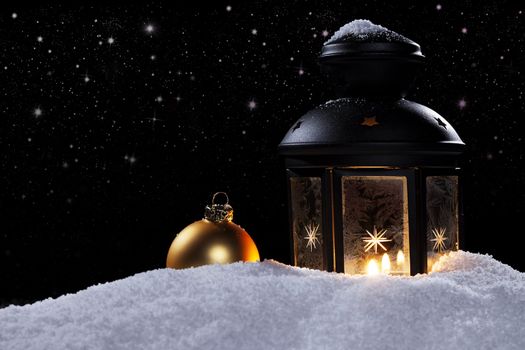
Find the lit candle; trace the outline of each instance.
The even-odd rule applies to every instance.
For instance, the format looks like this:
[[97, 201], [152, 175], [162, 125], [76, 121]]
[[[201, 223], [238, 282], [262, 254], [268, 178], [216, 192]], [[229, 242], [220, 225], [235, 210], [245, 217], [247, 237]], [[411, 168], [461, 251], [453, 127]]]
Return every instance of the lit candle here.
[[367, 275], [377, 275], [379, 272], [379, 267], [377, 262], [375, 259], [371, 259], [368, 263], [367, 268]]
[[401, 250], [399, 250], [397, 254], [397, 258], [396, 261], [398, 268], [400, 268], [404, 270], [405, 257], [403, 251]]
[[390, 259], [387, 253], [384, 253], [382, 257], [381, 266], [381, 272], [386, 274], [390, 273], [391, 269]]

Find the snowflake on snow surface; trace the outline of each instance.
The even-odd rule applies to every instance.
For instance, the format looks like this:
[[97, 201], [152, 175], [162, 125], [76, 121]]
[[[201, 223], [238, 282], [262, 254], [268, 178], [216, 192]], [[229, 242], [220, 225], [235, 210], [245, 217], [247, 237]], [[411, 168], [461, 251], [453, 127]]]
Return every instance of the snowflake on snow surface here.
[[525, 349], [525, 275], [487, 256], [459, 251], [444, 256], [433, 266], [438, 272], [413, 277], [375, 276], [353, 276], [291, 267], [271, 261], [207, 266], [183, 270], [162, 269], [141, 273], [121, 280], [94, 286], [80, 292], [23, 306], [10, 306], [0, 310], [0, 349], [209, 349], [415, 349]]
[[335, 32], [331, 38], [324, 43], [325, 45], [330, 44], [335, 42], [356, 41], [378, 42], [382, 41], [391, 42], [411, 42], [411, 40], [403, 36], [380, 25], [377, 25], [366, 19], [357, 19], [342, 26], [339, 30]]

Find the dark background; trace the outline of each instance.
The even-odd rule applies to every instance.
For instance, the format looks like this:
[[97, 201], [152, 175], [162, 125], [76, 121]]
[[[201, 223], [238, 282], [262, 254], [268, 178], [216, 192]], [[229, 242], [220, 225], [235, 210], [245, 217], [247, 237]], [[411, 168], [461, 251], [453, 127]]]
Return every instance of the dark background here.
[[275, 149], [285, 132], [304, 112], [332, 97], [319, 73], [316, 57], [327, 36], [352, 19], [367, 18], [419, 42], [428, 61], [409, 98], [433, 108], [452, 123], [469, 148], [464, 162], [465, 182], [466, 250], [487, 253], [521, 271], [525, 271], [524, 247], [517, 244], [523, 234], [520, 220], [525, 216], [524, 107], [524, 12], [504, 1], [472, 2], [443, 1], [410, 3], [365, 1], [264, 1], [237, 3], [216, 3], [208, 6], [153, 3], [144, 6], [84, 7], [51, 6], [3, 8], [0, 18], [1, 61], [0, 100], [0, 305], [30, 302], [164, 266], [167, 250], [176, 233], [201, 216], [214, 191], [227, 190], [235, 210], [234, 221], [248, 230], [258, 246], [262, 257], [289, 263], [288, 227], [284, 169]]

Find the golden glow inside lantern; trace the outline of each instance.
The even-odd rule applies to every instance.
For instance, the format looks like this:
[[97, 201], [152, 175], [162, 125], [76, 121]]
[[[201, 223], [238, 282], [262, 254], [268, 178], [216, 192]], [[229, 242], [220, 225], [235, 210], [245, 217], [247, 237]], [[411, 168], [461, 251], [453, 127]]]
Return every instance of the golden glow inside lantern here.
[[320, 58], [321, 69], [334, 87], [338, 99], [326, 103], [308, 112], [291, 127], [279, 146], [287, 170], [293, 262], [297, 266], [356, 274], [372, 274], [413, 275], [431, 270], [434, 263], [441, 255], [459, 247], [461, 220], [459, 158], [465, 146], [453, 127], [439, 114], [427, 107], [404, 99], [407, 90], [424, 60], [418, 44], [396, 33], [374, 36], [369, 42], [357, 35], [340, 36], [325, 43]]

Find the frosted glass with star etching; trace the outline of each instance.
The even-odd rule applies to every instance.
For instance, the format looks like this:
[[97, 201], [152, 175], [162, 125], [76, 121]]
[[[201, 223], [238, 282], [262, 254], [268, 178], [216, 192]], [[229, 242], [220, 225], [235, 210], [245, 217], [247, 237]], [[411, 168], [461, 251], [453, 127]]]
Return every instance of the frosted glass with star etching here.
[[428, 176], [426, 179], [426, 200], [427, 222], [427, 270], [432, 271], [433, 264], [444, 254], [459, 248], [458, 235], [458, 176]]
[[322, 233], [322, 182], [320, 177], [291, 177], [290, 181], [293, 236], [293, 244], [295, 264], [297, 266], [319, 269], [325, 269], [323, 240]]
[[408, 215], [407, 180], [405, 176], [344, 176], [341, 178], [342, 192], [344, 263], [344, 272], [352, 274], [364, 274], [374, 272], [401, 275], [410, 275], [410, 269]]

